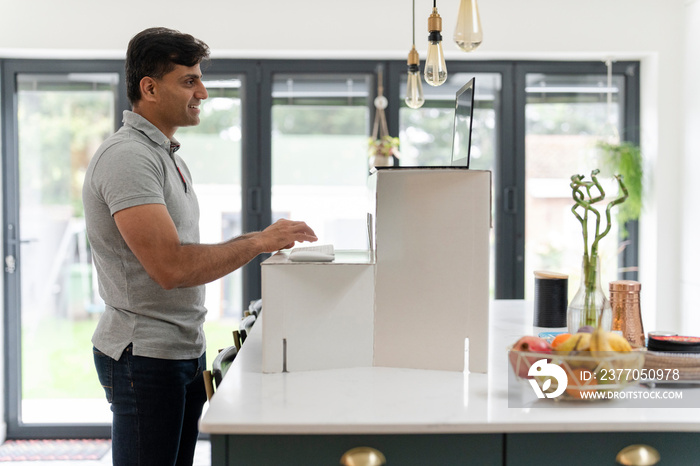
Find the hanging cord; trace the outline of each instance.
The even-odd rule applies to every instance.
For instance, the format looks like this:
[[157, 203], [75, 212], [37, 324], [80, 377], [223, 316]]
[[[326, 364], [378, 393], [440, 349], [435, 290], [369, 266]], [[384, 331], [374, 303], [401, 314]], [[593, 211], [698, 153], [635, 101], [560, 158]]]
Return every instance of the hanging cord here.
[[375, 102], [376, 113], [374, 123], [372, 138], [376, 140], [378, 137], [381, 138], [389, 134], [388, 127], [384, 110], [384, 106], [377, 105], [377, 101], [382, 101], [385, 99], [380, 99], [383, 95], [383, 69], [380, 67], [378, 71], [378, 93]]
[[606, 61], [607, 73], [607, 113], [608, 121], [612, 121], [612, 60], [608, 58]]
[[[607, 58], [605, 62], [607, 69], [607, 120], [605, 124], [609, 129], [612, 134], [610, 136], [614, 139], [619, 140], [619, 132], [617, 127], [618, 126], [614, 124], [612, 111], [613, 107], [612, 98], [612, 87], [613, 85], [612, 80], [613, 62], [612, 58]], [[616, 141], [610, 141], [613, 142], [618, 142]]]
[[415, 46], [415, 0], [413, 0], [412, 22], [412, 44], [414, 48]]

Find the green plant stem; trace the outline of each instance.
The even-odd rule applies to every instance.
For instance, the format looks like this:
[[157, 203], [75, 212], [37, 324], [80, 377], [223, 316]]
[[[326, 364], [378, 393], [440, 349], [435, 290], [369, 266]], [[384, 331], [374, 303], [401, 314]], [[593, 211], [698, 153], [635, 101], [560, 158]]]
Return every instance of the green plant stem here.
[[[628, 198], [628, 192], [620, 175], [615, 176], [622, 194], [607, 205], [605, 212], [606, 227], [601, 233], [601, 213], [592, 205], [605, 199], [605, 192], [597, 178], [599, 170], [592, 170], [590, 182], [583, 181], [583, 175], [575, 175], [571, 177], [572, 197], [575, 203], [571, 210], [581, 224], [584, 243], [583, 268], [583, 281], [585, 289], [583, 316], [583, 325], [594, 325], [602, 320], [602, 315], [597, 314], [604, 309], [597, 310], [595, 299], [598, 278], [598, 247], [600, 240], [608, 234], [611, 228], [611, 210], [614, 206], [622, 203]], [[588, 226], [589, 212], [592, 212], [596, 219], [595, 228], [595, 236], [588, 251]], [[593, 196], [593, 187], [598, 191], [598, 195]], [[583, 214], [578, 213], [578, 209], [583, 209]]]
[[595, 326], [598, 315], [595, 299], [595, 295], [597, 280], [597, 273], [598, 257], [584, 254], [583, 264], [584, 274], [585, 295], [583, 312], [584, 316], [583, 324], [586, 325]]
[[618, 183], [619, 188], [622, 193], [618, 198], [612, 201], [607, 205], [606, 212], [606, 218], [607, 224], [606, 228], [603, 233], [597, 236], [592, 247], [595, 247], [597, 253], [598, 241], [608, 234], [611, 228], [611, 210], [614, 206], [622, 203], [628, 198], [629, 194], [627, 189], [625, 185], [622, 180], [622, 176], [616, 175], [615, 177]]

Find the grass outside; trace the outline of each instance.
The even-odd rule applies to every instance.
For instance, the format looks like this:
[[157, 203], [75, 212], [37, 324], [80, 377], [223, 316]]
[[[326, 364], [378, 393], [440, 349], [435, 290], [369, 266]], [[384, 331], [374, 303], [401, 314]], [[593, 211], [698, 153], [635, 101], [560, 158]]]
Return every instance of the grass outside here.
[[[71, 321], [57, 318], [45, 318], [35, 328], [23, 329], [22, 340], [22, 399], [59, 399], [102, 398], [105, 394], [98, 381], [93, 362], [91, 337], [97, 324], [97, 319], [91, 320]], [[204, 327], [207, 340], [207, 365], [209, 370], [219, 349], [233, 345], [232, 331], [238, 328], [238, 319], [226, 319], [222, 320], [205, 322]]]

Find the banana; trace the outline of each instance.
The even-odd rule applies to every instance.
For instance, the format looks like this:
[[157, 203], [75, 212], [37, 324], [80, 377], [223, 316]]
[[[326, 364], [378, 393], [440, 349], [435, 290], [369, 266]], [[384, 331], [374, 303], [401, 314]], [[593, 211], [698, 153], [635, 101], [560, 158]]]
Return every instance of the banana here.
[[590, 333], [582, 333], [582, 335], [578, 343], [574, 349], [574, 351], [588, 351], [590, 347], [590, 342], [592, 337]]
[[632, 350], [630, 343], [621, 335], [611, 332], [608, 336], [608, 340], [610, 345], [614, 351], [621, 352], [627, 352]]
[[590, 345], [590, 351], [613, 352], [627, 352], [632, 350], [631, 346], [627, 340], [623, 336], [613, 332], [607, 332], [597, 327], [592, 334]]
[[614, 352], [627, 352], [632, 350], [631, 346], [627, 340], [622, 336], [613, 332], [607, 332], [597, 327], [592, 333], [576, 333], [559, 345], [553, 349], [560, 352], [581, 351]]
[[591, 339], [591, 333], [576, 333], [570, 337], [561, 344], [555, 348], [554, 347], [555, 351], [588, 351]]
[[591, 336], [590, 347], [590, 351], [614, 352], [614, 350], [610, 343], [609, 338], [609, 332], [604, 331], [600, 327], [596, 327]]

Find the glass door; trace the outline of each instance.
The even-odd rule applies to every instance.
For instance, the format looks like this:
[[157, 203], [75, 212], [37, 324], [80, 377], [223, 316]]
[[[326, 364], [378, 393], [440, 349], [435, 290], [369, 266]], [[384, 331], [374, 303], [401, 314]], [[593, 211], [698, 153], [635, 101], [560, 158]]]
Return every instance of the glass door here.
[[[112, 416], [95, 373], [90, 340], [104, 307], [98, 293], [97, 280], [86, 235], [81, 193], [86, 168], [97, 147], [122, 124], [120, 103], [125, 101], [119, 73], [61, 73], [23, 72], [12, 69], [16, 77], [12, 89], [5, 87], [3, 97], [16, 100], [16, 106], [5, 120], [14, 122], [6, 134], [16, 134], [16, 151], [7, 150], [5, 165], [5, 258], [6, 308], [11, 316], [7, 331], [8, 399], [8, 428], [19, 435], [47, 437], [108, 435]], [[212, 76], [204, 77], [210, 98], [203, 102], [200, 126], [178, 130], [176, 137], [182, 144], [181, 152], [192, 173], [201, 208], [201, 237], [203, 242], [215, 243], [242, 233], [241, 155], [244, 137], [242, 129], [244, 76], [240, 75]], [[242, 271], [237, 271], [207, 286], [207, 307], [209, 311], [205, 325], [210, 364], [219, 349], [233, 344], [232, 331], [236, 329], [243, 310]], [[54, 68], [63, 69], [77, 65], [61, 63]]]
[[[234, 75], [230, 76], [205, 74], [204, 82], [210, 96], [201, 104], [200, 125], [178, 129], [175, 137], [182, 145], [178, 153], [186, 162], [191, 172], [200, 207], [200, 238], [202, 243], [218, 243], [242, 233], [242, 213], [241, 162], [243, 137], [242, 124], [243, 115], [242, 96], [245, 81], [244, 76]], [[205, 332], [207, 340], [207, 361], [210, 366], [220, 349], [233, 345], [232, 331], [236, 329], [243, 312], [243, 270], [239, 269], [221, 279], [207, 284], [205, 305], [208, 311], [205, 324]]]
[[18, 178], [19, 222], [7, 224], [5, 271], [19, 281], [19, 344], [20, 378], [14, 386], [19, 390], [18, 422], [25, 425], [63, 423], [89, 424], [111, 422], [111, 416], [103, 391], [95, 376], [90, 339], [104, 306], [98, 295], [96, 277], [86, 236], [81, 194], [84, 173], [92, 154], [106, 137], [114, 131], [119, 78], [117, 73], [20, 74], [16, 75]]
[[271, 136], [272, 184], [272, 219], [285, 218], [306, 221], [319, 236], [319, 243], [331, 243], [338, 249], [367, 249], [367, 185], [368, 167], [367, 144], [370, 113], [368, 103], [373, 79], [367, 74], [281, 74], [274, 75], [272, 91], [272, 132]]
[[[496, 181], [499, 177], [498, 162], [500, 155], [499, 135], [502, 130], [499, 126], [501, 120], [502, 90], [502, 77], [500, 73], [476, 73], [458, 72], [449, 75], [447, 81], [439, 87], [424, 86], [425, 104], [419, 109], [408, 108], [402, 100], [399, 112], [399, 127], [401, 144], [400, 166], [449, 166], [451, 160], [455, 103], [455, 96], [458, 90], [472, 78], [475, 78], [475, 91], [470, 158], [470, 168], [480, 170], [492, 171], [492, 188], [495, 199]], [[490, 237], [491, 248], [490, 285], [490, 297], [495, 297], [495, 267], [496, 253], [495, 246], [496, 230], [491, 228]], [[403, 79], [400, 90], [400, 95], [405, 96], [406, 83]], [[496, 208], [496, 204], [492, 203], [494, 217], [500, 214]]]
[[[578, 173], [590, 181], [591, 170], [601, 169], [600, 180], [605, 188], [606, 198], [599, 210], [604, 215], [606, 203], [618, 196], [617, 184], [602, 164], [597, 142], [619, 143], [624, 125], [625, 80], [623, 76], [614, 75], [609, 85], [605, 74], [576, 74], [526, 73], [525, 78], [525, 207], [526, 211], [525, 280], [525, 299], [534, 299], [534, 270], [545, 270], [567, 274], [569, 278], [569, 298], [573, 297], [579, 285], [583, 250], [582, 227], [570, 210], [573, 204], [570, 177]], [[618, 226], [613, 214], [612, 230], [600, 244], [599, 254], [602, 265], [602, 284], [617, 279], [618, 249]]]

